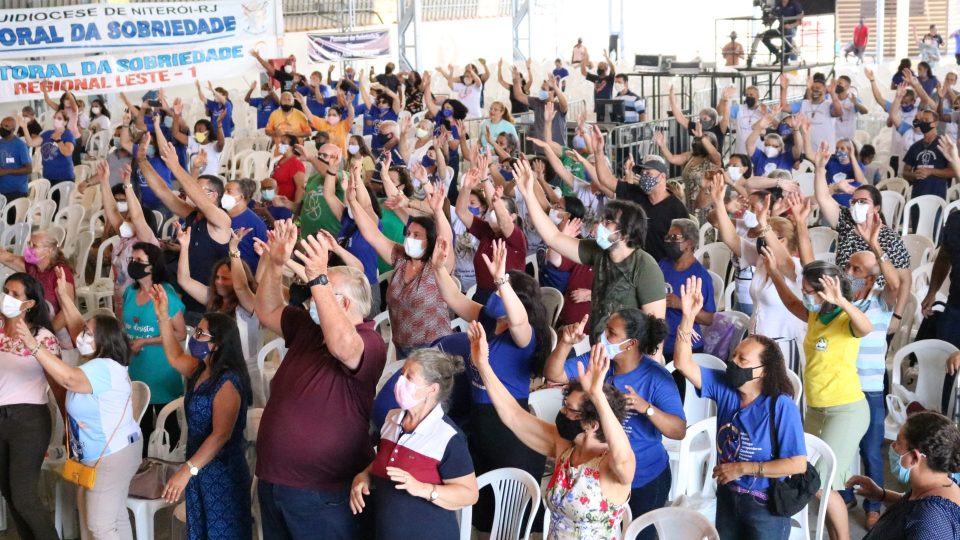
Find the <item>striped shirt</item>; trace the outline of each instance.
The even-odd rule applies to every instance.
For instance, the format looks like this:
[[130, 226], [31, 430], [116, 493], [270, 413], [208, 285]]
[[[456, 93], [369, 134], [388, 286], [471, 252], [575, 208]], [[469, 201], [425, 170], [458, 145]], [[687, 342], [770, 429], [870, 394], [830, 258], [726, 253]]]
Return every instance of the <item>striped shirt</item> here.
[[881, 296], [883, 289], [875, 289], [866, 299], [854, 303], [868, 318], [873, 326], [873, 330], [867, 335], [861, 338], [859, 352], [856, 364], [862, 391], [867, 392], [882, 392], [886, 365], [887, 342], [886, 338], [888, 329], [893, 313], [894, 306], [888, 306]]

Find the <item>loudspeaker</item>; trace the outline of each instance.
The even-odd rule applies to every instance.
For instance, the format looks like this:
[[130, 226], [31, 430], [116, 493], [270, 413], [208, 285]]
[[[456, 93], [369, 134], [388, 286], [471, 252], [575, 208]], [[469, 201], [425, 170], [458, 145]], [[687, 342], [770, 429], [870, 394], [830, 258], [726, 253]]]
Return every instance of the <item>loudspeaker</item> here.
[[611, 34], [609, 38], [609, 42], [608, 51], [611, 59], [618, 61], [618, 48], [619, 34]]

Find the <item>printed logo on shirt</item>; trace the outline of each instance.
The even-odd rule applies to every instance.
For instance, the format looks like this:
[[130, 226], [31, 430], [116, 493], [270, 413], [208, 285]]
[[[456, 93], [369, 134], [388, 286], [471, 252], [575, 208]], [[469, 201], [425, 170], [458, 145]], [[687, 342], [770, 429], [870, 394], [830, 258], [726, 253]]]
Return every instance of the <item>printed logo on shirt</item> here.
[[916, 168], [935, 168], [935, 164], [937, 160], [937, 154], [931, 150], [926, 150], [926, 149], [918, 153], [916, 160], [917, 163]]
[[816, 341], [815, 347], [818, 352], [825, 352], [827, 351], [828, 343], [826, 339], [825, 338], [821, 338]]
[[666, 294], [674, 294], [674, 290], [671, 283], [667, 282], [665, 282], [665, 290]]
[[765, 174], [769, 174], [775, 170], [776, 170], [776, 164], [771, 162], [772, 163], [767, 163], [764, 167], [764, 172]]

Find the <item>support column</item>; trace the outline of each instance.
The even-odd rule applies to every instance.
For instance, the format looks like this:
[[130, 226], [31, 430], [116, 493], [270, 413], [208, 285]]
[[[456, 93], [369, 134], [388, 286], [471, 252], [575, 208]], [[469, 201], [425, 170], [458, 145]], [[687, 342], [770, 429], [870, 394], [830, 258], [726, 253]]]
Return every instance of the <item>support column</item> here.
[[398, 48], [399, 68], [404, 71], [419, 70], [420, 63], [420, 52], [418, 48], [419, 40], [419, 31], [422, 9], [422, 0], [398, 0]]
[[912, 39], [912, 29], [909, 23], [909, 18], [910, 0], [897, 0], [896, 9], [896, 17], [895, 58], [903, 58], [908, 56], [909, 44]]
[[876, 0], [875, 38], [876, 44], [876, 51], [875, 58], [878, 65], [884, 62], [884, 48], [885, 34], [884, 30], [885, 18], [885, 0]]
[[530, 55], [530, 51], [531, 19], [529, 15], [530, 4], [530, 0], [513, 0], [512, 32], [513, 50], [513, 54], [514, 62], [521, 62], [526, 60]]

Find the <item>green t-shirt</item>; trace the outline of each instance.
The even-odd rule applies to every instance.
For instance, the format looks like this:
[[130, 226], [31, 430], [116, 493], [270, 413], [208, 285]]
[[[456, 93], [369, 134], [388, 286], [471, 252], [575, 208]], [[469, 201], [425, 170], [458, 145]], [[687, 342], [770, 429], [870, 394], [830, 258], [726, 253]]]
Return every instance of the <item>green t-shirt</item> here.
[[[387, 199], [377, 199], [381, 206], [381, 232], [389, 239], [402, 245], [404, 241], [404, 229], [405, 225], [393, 211], [382, 206], [383, 202]], [[381, 274], [393, 269], [392, 265], [388, 262], [378, 257], [378, 269]]]
[[643, 305], [665, 299], [666, 295], [665, 279], [659, 266], [652, 256], [638, 248], [629, 256], [619, 263], [614, 263], [605, 250], [599, 247], [593, 239], [579, 240], [578, 255], [582, 263], [593, 267], [592, 301], [590, 319], [592, 337], [597, 337], [604, 328], [604, 317], [623, 308], [642, 308]]
[[[578, 161], [571, 158], [566, 155], [566, 151], [576, 151], [570, 148], [564, 147], [563, 149], [563, 153], [560, 157], [562, 163], [567, 170], [576, 177], [581, 179], [586, 180], [586, 173], [583, 164]], [[559, 180], [558, 184], [561, 189], [563, 196], [569, 196], [574, 195], [572, 187], [565, 182]]]
[[[313, 235], [321, 229], [326, 230], [335, 236], [339, 233], [341, 226], [340, 220], [335, 216], [327, 203], [323, 194], [323, 176], [316, 174], [309, 178], [305, 186], [305, 193], [302, 202], [299, 220], [301, 236]], [[344, 201], [344, 194], [338, 181], [335, 192], [338, 199]]]
[[[143, 346], [139, 354], [130, 359], [129, 374], [132, 380], [141, 381], [147, 384], [151, 391], [150, 404], [166, 404], [183, 395], [184, 391], [182, 377], [167, 360], [161, 344]], [[152, 299], [140, 307], [136, 301], [136, 290], [132, 284], [124, 290], [123, 301], [123, 321], [126, 332], [131, 340], [145, 338], [159, 337], [160, 333]], [[168, 316], [172, 317], [184, 310], [184, 304], [172, 285], [165, 283], [163, 286], [169, 299]]]

